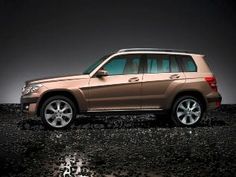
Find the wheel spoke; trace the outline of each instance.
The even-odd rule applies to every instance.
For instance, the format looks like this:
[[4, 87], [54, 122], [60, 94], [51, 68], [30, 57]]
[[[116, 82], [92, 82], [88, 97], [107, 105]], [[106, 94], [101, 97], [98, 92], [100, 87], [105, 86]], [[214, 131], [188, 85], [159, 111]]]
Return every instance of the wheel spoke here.
[[191, 110], [193, 110], [197, 107], [197, 103], [195, 101], [191, 107]]
[[72, 113], [63, 113], [62, 116], [64, 116], [68, 118], [71, 118], [72, 117]]
[[179, 108], [183, 109], [181, 110], [186, 110], [186, 107], [181, 103], [179, 106]]
[[190, 100], [188, 100], [187, 103], [187, 107], [189, 110], [190, 107], [190, 103], [191, 105]]
[[54, 118], [54, 114], [45, 114], [45, 118], [47, 119]]
[[48, 108], [50, 110], [54, 112], [56, 112], [56, 108], [55, 110], [51, 104]]
[[67, 123], [67, 121], [65, 119], [61, 118], [60, 121], [61, 121], [61, 125], [66, 125]]
[[60, 110], [60, 101], [58, 101], [56, 102], [57, 110]]
[[185, 115], [182, 120], [182, 123], [186, 124], [187, 120], [187, 116]]
[[183, 115], [185, 115], [185, 113], [183, 112], [178, 111], [177, 114], [178, 118], [179, 117]]
[[66, 103], [63, 108], [60, 110], [63, 112], [68, 109], [69, 109], [69, 107]]
[[52, 124], [55, 128], [57, 124], [57, 119], [56, 118], [51, 122], [51, 126]]
[[193, 112], [191, 113], [197, 117], [200, 116], [201, 112], [199, 111], [195, 112]]
[[189, 123], [191, 124], [195, 122], [195, 119], [191, 116], [189, 116]]

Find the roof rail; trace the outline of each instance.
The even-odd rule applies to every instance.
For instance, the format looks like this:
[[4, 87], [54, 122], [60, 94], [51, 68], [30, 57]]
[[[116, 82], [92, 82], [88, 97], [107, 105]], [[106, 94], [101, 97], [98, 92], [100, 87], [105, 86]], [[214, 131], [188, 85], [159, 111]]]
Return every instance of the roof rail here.
[[168, 52], [175, 52], [188, 53], [192, 53], [194, 52], [183, 50], [173, 49], [169, 49], [155, 48], [129, 48], [125, 49], [122, 49], [118, 50], [118, 53], [123, 52], [138, 51], [153, 51]]

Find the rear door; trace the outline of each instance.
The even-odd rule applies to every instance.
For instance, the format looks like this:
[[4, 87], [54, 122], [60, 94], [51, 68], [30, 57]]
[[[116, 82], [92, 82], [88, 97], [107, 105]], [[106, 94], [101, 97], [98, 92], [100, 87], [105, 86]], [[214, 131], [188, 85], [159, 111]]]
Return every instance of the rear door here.
[[163, 109], [167, 107], [169, 103], [169, 101], [178, 90], [182, 87], [185, 82], [185, 76], [183, 73], [175, 55], [157, 54], [147, 54], [146, 57], [145, 69], [144, 71], [143, 80], [141, 88], [142, 92], [141, 93], [142, 109]]

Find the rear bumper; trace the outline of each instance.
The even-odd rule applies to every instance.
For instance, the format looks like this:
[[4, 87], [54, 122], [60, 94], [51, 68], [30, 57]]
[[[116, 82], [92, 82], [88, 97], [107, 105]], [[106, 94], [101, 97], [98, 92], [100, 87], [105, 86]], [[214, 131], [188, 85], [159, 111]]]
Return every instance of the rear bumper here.
[[212, 95], [209, 97], [207, 97], [208, 109], [209, 110], [215, 109], [221, 106], [222, 98], [222, 97], [219, 93], [215, 93], [217, 94]]
[[36, 112], [36, 106], [39, 98], [37, 97], [33, 97], [21, 96], [21, 112], [31, 114], [35, 114]]

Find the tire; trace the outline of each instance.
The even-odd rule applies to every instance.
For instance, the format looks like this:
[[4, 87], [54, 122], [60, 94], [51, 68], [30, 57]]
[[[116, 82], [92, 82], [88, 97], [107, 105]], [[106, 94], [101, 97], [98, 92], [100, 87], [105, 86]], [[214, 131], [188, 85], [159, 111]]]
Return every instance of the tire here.
[[204, 108], [202, 102], [197, 98], [193, 96], [184, 96], [177, 98], [174, 103], [171, 112], [171, 118], [175, 126], [193, 127], [197, 125], [201, 120], [204, 114]]
[[68, 98], [64, 96], [55, 96], [48, 98], [42, 105], [42, 106], [40, 110], [40, 116], [42, 120], [42, 121], [47, 128], [54, 129], [65, 129], [69, 127], [71, 125], [74, 120], [76, 116], [76, 111], [75, 104]]

